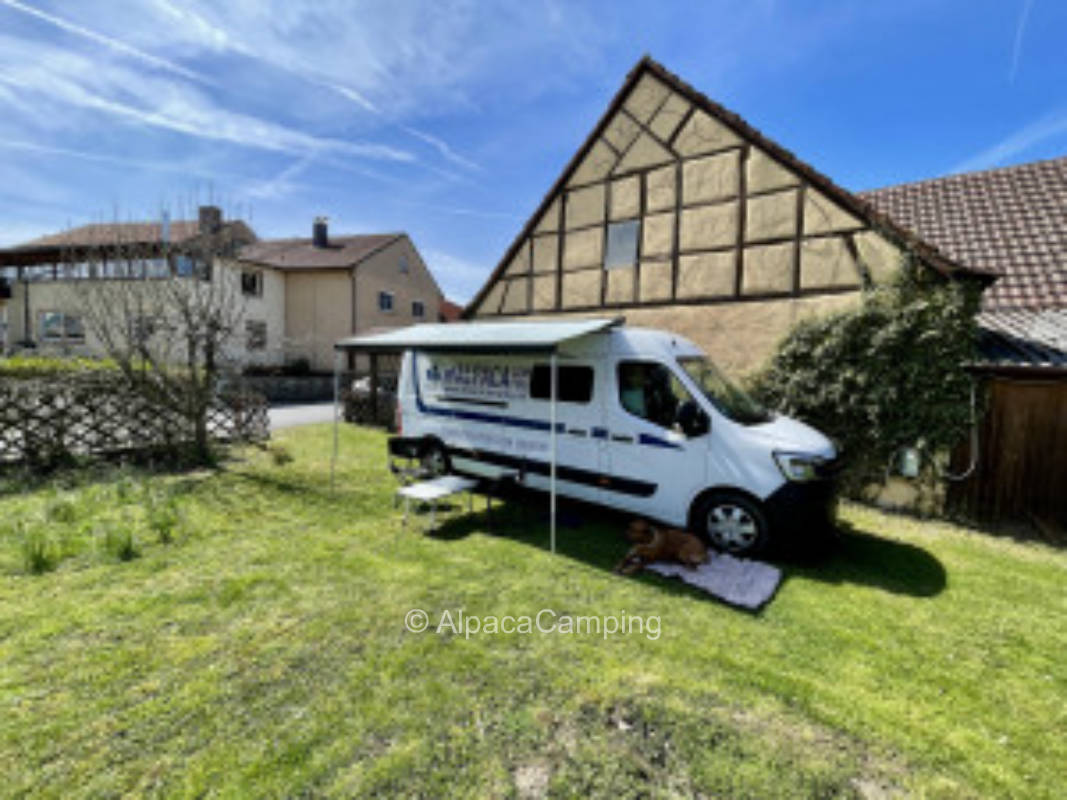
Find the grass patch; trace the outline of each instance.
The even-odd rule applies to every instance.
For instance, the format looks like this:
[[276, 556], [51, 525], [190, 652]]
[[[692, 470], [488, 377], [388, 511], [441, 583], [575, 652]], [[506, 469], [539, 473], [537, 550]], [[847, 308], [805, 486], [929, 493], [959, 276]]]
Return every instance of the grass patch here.
[[[1067, 661], [1067, 553], [845, 505], [842, 547], [823, 562], [787, 566], [788, 578], [772, 604], [759, 615], [741, 614], [660, 577], [619, 578], [609, 571], [627, 547], [616, 518], [568, 507], [556, 557], [548, 553], [540, 502], [509, 506], [490, 529], [483, 514], [455, 513], [434, 536], [401, 527], [384, 458], [384, 435], [345, 426], [335, 491], [329, 487], [330, 428], [285, 430], [276, 438], [291, 460], [250, 447], [223, 470], [155, 476], [103, 470], [0, 499], [0, 647], [0, 749], [7, 795], [512, 795], [795, 797], [978, 796], [1059, 797], [1067, 756]], [[472, 615], [655, 615], [661, 618], [661, 636], [410, 634], [402, 621], [412, 608]], [[26, 574], [21, 530], [45, 529], [58, 556], [48, 574]], [[126, 561], [101, 544], [110, 533], [139, 556]]]

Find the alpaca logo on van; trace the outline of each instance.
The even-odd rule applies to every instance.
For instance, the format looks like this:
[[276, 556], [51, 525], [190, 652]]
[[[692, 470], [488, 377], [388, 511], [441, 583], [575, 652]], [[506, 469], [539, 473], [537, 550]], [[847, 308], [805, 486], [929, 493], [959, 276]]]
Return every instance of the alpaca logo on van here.
[[513, 400], [528, 397], [531, 367], [497, 363], [458, 361], [432, 362], [424, 374], [430, 390], [452, 395], [486, 398], [498, 400]]

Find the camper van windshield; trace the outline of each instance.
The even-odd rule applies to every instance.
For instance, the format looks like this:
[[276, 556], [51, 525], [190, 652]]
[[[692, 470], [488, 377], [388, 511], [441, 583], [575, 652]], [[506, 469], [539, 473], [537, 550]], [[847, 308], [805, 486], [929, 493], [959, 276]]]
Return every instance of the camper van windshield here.
[[718, 411], [738, 423], [749, 425], [767, 422], [770, 418], [770, 413], [740, 388], [731, 383], [708, 359], [700, 357], [678, 359], [680, 364]]

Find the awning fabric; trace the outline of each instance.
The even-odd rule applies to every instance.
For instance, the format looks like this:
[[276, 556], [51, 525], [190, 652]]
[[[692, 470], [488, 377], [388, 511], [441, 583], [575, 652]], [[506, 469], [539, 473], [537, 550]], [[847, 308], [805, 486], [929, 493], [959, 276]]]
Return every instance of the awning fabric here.
[[346, 338], [336, 342], [335, 348], [342, 351], [375, 352], [398, 352], [409, 350], [479, 353], [524, 352], [549, 352], [556, 349], [560, 343], [604, 330], [622, 324], [623, 318], [597, 318], [554, 321], [484, 322], [437, 324], [420, 324], [379, 333]]

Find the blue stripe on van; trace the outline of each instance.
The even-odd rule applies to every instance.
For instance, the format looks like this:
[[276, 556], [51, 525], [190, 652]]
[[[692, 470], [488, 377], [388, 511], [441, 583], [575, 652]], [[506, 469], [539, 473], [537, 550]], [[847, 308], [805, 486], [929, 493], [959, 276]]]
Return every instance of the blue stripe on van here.
[[682, 449], [680, 445], [652, 435], [641, 433], [638, 439], [639, 444], [652, 446], [669, 449]]

